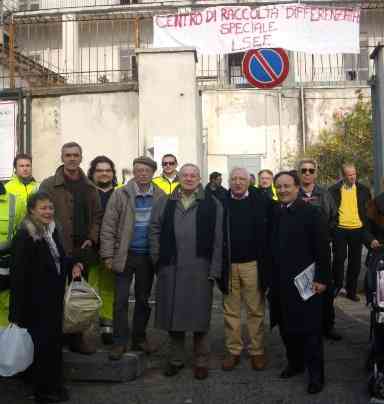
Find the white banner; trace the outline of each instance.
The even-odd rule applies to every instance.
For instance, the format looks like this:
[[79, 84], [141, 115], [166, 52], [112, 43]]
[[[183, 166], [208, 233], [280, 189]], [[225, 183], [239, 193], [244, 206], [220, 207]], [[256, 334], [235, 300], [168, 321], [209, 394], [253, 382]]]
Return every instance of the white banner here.
[[13, 170], [13, 161], [16, 151], [16, 128], [17, 106], [17, 102], [11, 101], [7, 101], [3, 102], [0, 102], [0, 179], [8, 179], [12, 176]]
[[360, 8], [342, 8], [293, 4], [265, 6], [253, 8], [245, 6], [221, 6], [203, 9], [197, 9], [187, 14], [159, 15], [153, 19], [154, 29], [154, 47], [195, 47], [200, 54], [222, 54], [239, 52], [257, 48], [283, 48], [288, 50], [320, 54], [345, 53], [359, 53], [359, 32]]

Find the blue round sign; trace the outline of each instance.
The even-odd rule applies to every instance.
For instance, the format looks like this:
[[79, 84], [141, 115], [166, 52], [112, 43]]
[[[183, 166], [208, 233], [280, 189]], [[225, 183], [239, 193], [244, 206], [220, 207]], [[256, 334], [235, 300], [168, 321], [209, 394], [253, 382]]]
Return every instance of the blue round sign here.
[[284, 50], [280, 48], [264, 48], [260, 49], [254, 49], [246, 52], [243, 58], [242, 65], [243, 74], [247, 79], [249, 83], [258, 88], [272, 88], [277, 86], [283, 82], [287, 76], [289, 71], [289, 61], [288, 56]]

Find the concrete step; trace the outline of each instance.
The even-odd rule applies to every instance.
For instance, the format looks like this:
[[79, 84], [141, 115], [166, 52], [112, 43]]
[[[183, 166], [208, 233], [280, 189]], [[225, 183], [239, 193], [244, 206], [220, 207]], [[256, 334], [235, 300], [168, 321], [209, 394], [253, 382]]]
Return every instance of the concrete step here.
[[84, 355], [67, 351], [63, 351], [64, 367], [64, 374], [67, 379], [74, 381], [79, 381], [116, 382], [126, 382], [134, 380], [142, 375], [147, 367], [147, 357], [145, 353], [141, 352], [131, 351], [124, 354], [121, 360], [115, 361], [109, 360], [108, 356], [109, 352], [104, 350], [100, 350], [92, 355]]

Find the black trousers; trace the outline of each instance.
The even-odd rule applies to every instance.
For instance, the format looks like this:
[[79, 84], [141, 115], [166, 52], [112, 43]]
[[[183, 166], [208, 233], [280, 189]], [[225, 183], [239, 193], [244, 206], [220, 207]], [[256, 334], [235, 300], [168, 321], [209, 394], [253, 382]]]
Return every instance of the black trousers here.
[[134, 290], [135, 296], [135, 303], [132, 330], [132, 342], [137, 343], [144, 342], [146, 335], [146, 328], [150, 316], [151, 310], [149, 303], [149, 299], [152, 287], [154, 276], [154, 270], [151, 259], [148, 255], [134, 255], [130, 252], [124, 272], [115, 274], [115, 292], [113, 321], [114, 339], [117, 344], [124, 344], [128, 343], [129, 337], [128, 311], [129, 305], [129, 296], [131, 284], [134, 276], [135, 280]]
[[323, 333], [327, 333], [334, 327], [335, 321], [334, 298], [334, 292], [335, 288], [334, 288], [333, 284], [328, 285], [326, 291], [322, 295], [323, 302], [322, 309], [323, 331]]
[[48, 394], [56, 391], [61, 388], [63, 381], [63, 377], [62, 368], [63, 364], [62, 355], [62, 337], [60, 333], [54, 334], [50, 334], [46, 327], [41, 327], [28, 328], [34, 344], [34, 361], [31, 368], [34, 388], [34, 392], [38, 394]]
[[302, 334], [291, 334], [284, 332], [284, 330], [280, 329], [280, 333], [286, 349], [286, 354], [289, 365], [296, 370], [302, 370], [307, 369], [309, 374], [310, 381], [314, 382], [323, 383], [324, 381], [324, 366], [323, 343], [322, 334], [316, 334], [311, 335]]
[[346, 285], [345, 287], [349, 295], [355, 295], [357, 291], [357, 283], [361, 268], [361, 262], [363, 238], [363, 229], [345, 229], [337, 228], [335, 232], [333, 243], [333, 275], [336, 289], [342, 289], [344, 285], [344, 262], [348, 256], [348, 262], [346, 280]]

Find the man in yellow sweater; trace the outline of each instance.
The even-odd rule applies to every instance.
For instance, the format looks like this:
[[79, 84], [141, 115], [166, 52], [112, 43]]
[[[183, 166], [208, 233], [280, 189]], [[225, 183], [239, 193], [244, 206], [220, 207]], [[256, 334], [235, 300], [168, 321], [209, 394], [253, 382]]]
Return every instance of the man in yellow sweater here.
[[347, 297], [353, 301], [359, 301], [357, 294], [357, 283], [360, 272], [361, 266], [362, 245], [365, 244], [373, 248], [378, 248], [379, 243], [370, 233], [367, 227], [367, 217], [366, 213], [367, 205], [371, 197], [369, 189], [365, 186], [357, 181], [357, 176], [356, 167], [349, 163], [342, 166], [342, 173], [343, 179], [331, 187], [329, 191], [334, 199], [338, 212], [337, 226], [333, 236], [333, 271], [336, 291], [340, 291], [344, 286], [344, 263], [348, 255], [348, 263], [345, 288], [347, 292]]

